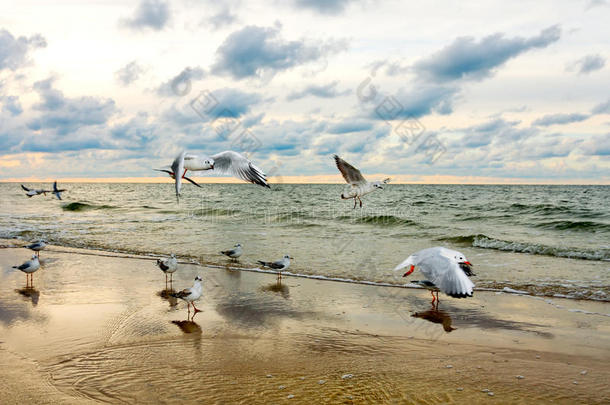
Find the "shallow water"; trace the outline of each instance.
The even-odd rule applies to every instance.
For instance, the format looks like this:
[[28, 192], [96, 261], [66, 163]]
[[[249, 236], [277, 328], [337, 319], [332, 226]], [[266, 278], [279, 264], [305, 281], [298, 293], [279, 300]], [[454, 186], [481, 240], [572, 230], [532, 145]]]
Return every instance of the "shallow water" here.
[[254, 268], [257, 260], [275, 260], [287, 253], [296, 258], [289, 270], [294, 273], [371, 282], [400, 284], [404, 281], [390, 271], [409, 254], [426, 247], [441, 245], [460, 250], [474, 263], [477, 276], [473, 280], [478, 288], [513, 289], [536, 295], [557, 296], [598, 300], [610, 300], [610, 186], [470, 186], [448, 185], [391, 185], [364, 198], [364, 208], [352, 209], [353, 202], [339, 200], [343, 185], [275, 185], [269, 190], [246, 184], [204, 184], [202, 190], [186, 185], [179, 205], [175, 200], [172, 184], [67, 184], [63, 202], [49, 196], [25, 197], [18, 184], [0, 184], [0, 237], [33, 240], [43, 237], [57, 245], [138, 253], [168, 254], [174, 252], [183, 258], [192, 258], [207, 264], [224, 264], [227, 260], [217, 253], [239, 242], [245, 247], [240, 266]]
[[[67, 249], [66, 253], [53, 250], [42, 252], [42, 268], [35, 274], [34, 289], [25, 289], [23, 273], [15, 272], [2, 273], [0, 287], [0, 363], [8, 355], [37, 364], [38, 375], [22, 374], [21, 379], [36, 380], [71, 398], [109, 403], [278, 403], [291, 399], [294, 403], [487, 403], [489, 388], [500, 403], [604, 403], [607, 390], [610, 325], [608, 303], [518, 296], [511, 294], [481, 293], [464, 301], [442, 297], [439, 309], [432, 308], [428, 291], [339, 283], [288, 277], [279, 285], [273, 275], [180, 264], [172, 287], [177, 290], [190, 285], [196, 274], [204, 278], [204, 295], [196, 304], [202, 312], [191, 318], [183, 303], [167, 296], [163, 275], [149, 258], [118, 258]], [[25, 249], [0, 249], [0, 267], [5, 268], [17, 258], [29, 254]], [[19, 398], [22, 392], [14, 389], [9, 398]], [[514, 378], [521, 373], [527, 377], [522, 381]]]

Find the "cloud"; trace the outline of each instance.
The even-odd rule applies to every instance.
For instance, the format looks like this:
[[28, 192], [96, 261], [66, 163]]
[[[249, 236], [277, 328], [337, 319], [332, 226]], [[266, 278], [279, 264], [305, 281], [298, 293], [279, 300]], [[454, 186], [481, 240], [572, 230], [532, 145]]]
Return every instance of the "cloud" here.
[[339, 82], [338, 81], [334, 81], [330, 83], [325, 85], [310, 85], [300, 91], [296, 91], [289, 94], [286, 98], [286, 100], [290, 101], [303, 98], [309, 96], [317, 97], [322, 98], [333, 98], [349, 94], [352, 90], [338, 91], [336, 88]]
[[610, 156], [610, 133], [606, 134], [592, 137], [581, 144], [580, 148], [585, 155], [604, 156]]
[[17, 96], [7, 96], [5, 97], [0, 97], [0, 102], [1, 100], [3, 105], [1, 110], [9, 113], [13, 116], [18, 116], [24, 111]]
[[215, 14], [205, 20], [206, 24], [211, 26], [215, 31], [225, 26], [231, 25], [237, 21], [237, 15], [232, 13], [229, 7], [225, 5]]
[[163, 96], [182, 96], [188, 93], [192, 86], [192, 82], [206, 77], [206, 72], [201, 67], [197, 66], [192, 68], [188, 67], [184, 68], [180, 73], [168, 81], [161, 84], [157, 90], [157, 94]]
[[7, 69], [14, 71], [23, 66], [28, 64], [28, 54], [33, 50], [37, 48], [43, 48], [47, 46], [47, 43], [44, 37], [39, 34], [35, 34], [29, 37], [29, 38], [22, 36], [16, 38], [8, 31], [4, 29], [0, 29], [0, 70]]
[[303, 40], [287, 41], [281, 38], [279, 28], [269, 28], [254, 26], [247, 26], [229, 35], [217, 50], [217, 60], [212, 67], [213, 72], [219, 74], [228, 74], [237, 79], [259, 76], [271, 78], [278, 72], [292, 68], [299, 65], [318, 60], [328, 55], [337, 53], [347, 48], [346, 41], [331, 41], [320, 44], [309, 44]]
[[144, 29], [149, 28], [157, 31], [161, 30], [166, 26], [170, 19], [170, 11], [168, 3], [158, 0], [142, 0], [135, 11], [133, 16], [122, 21], [123, 25], [133, 29]]
[[568, 65], [566, 69], [568, 71], [575, 71], [579, 74], [587, 74], [592, 72], [598, 70], [602, 69], [605, 65], [606, 60], [598, 54], [591, 54], [583, 57]]
[[605, 102], [603, 102], [595, 106], [592, 110], [592, 114], [610, 114], [610, 99]]
[[586, 120], [591, 116], [589, 114], [573, 113], [560, 113], [558, 114], [554, 114], [546, 115], [532, 122], [532, 125], [537, 126], [549, 126], [554, 125], [567, 124], [575, 122], [580, 122]]
[[561, 31], [558, 26], [552, 26], [542, 31], [539, 35], [528, 38], [517, 37], [505, 39], [504, 34], [498, 33], [485, 37], [478, 41], [471, 37], [459, 37], [451, 44], [426, 58], [421, 60], [414, 65], [414, 69], [420, 77], [438, 81], [447, 81], [460, 79], [475, 80], [481, 80], [494, 74], [494, 69], [500, 66], [510, 59], [532, 49], [545, 47], [559, 40]]
[[132, 83], [136, 81], [145, 70], [142, 66], [138, 65], [137, 61], [132, 61], [120, 69], [115, 72], [115, 80], [123, 86], [127, 86]]
[[336, 15], [342, 13], [346, 8], [353, 0], [294, 0], [295, 6], [312, 10], [321, 14], [332, 15]]
[[328, 133], [335, 134], [340, 134], [357, 132], [368, 131], [374, 128], [373, 122], [361, 120], [349, 120], [336, 124], [330, 125], [327, 130]]
[[38, 93], [41, 99], [39, 104], [34, 105], [34, 109], [40, 111], [39, 115], [28, 122], [27, 127], [34, 131], [49, 132], [61, 136], [72, 134], [83, 127], [106, 124], [108, 120], [116, 111], [115, 102], [111, 99], [103, 99], [92, 97], [66, 98], [62, 92], [53, 87], [54, 78], [51, 78], [34, 83], [34, 88]]
[[403, 119], [418, 118], [433, 112], [443, 115], [450, 114], [453, 110], [453, 104], [459, 93], [459, 88], [455, 86], [448, 86], [434, 85], [422, 83], [417, 83], [407, 89], [400, 89], [395, 96], [387, 96], [377, 104], [372, 113], [373, 118], [389, 121]]

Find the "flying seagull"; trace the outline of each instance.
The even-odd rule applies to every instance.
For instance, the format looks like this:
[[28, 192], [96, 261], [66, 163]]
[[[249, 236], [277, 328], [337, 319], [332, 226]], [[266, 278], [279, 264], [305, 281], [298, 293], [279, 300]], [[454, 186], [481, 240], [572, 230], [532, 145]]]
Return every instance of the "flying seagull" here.
[[45, 194], [52, 191], [41, 189], [37, 190], [31, 189], [28, 188], [23, 185], [21, 185], [21, 187], [25, 192], [26, 190], [26, 196], [31, 198], [31, 197], [42, 194], [47, 195]]
[[201, 283], [202, 279], [198, 276], [196, 276], [193, 286], [176, 293], [173, 293], [170, 295], [176, 298], [179, 298], [187, 302], [188, 310], [190, 314], [190, 305], [192, 305], [194, 309], [195, 313], [202, 312], [196, 308], [193, 301], [194, 301], [200, 298], [202, 294], [202, 287]]
[[196, 171], [200, 171], [211, 170], [219, 174], [230, 174], [248, 182], [270, 188], [267, 182], [265, 174], [247, 158], [239, 153], [232, 151], [225, 151], [208, 157], [196, 155], [184, 151], [176, 157], [171, 166], [171, 170], [154, 169], [168, 173], [175, 181], [176, 196], [180, 196], [181, 186], [181, 180], [184, 179], [198, 186], [200, 186], [191, 179], [185, 177], [187, 170]]
[[57, 181], [55, 181], [53, 185], [53, 189], [52, 193], [58, 198], [56, 199], [62, 200], [61, 195], [61, 193], [67, 191], [64, 189], [58, 189], [57, 186]]
[[237, 260], [242, 254], [242, 245], [239, 243], [237, 243], [232, 250], [221, 251], [221, 253], [229, 257], [234, 260]]
[[361, 197], [378, 189], [383, 189], [383, 185], [389, 182], [391, 178], [387, 178], [381, 181], [368, 182], [363, 176], [360, 171], [342, 159], [338, 155], [334, 155], [334, 159], [337, 167], [345, 180], [351, 187], [347, 192], [341, 194], [341, 199], [347, 199], [354, 198], [354, 208], [356, 208], [357, 199], [360, 203], [360, 208], [363, 205]]
[[288, 255], [284, 255], [282, 259], [274, 262], [257, 261], [263, 266], [271, 269], [278, 270], [278, 279], [281, 280], [282, 276], [282, 271], [286, 270], [290, 265], [290, 259], [295, 259]]
[[45, 249], [47, 245], [46, 246], [47, 241], [43, 240], [39, 240], [41, 241], [35, 242], [24, 247], [31, 250], [32, 250], [36, 252], [38, 257], [40, 256], [40, 251]]
[[26, 274], [26, 286], [28, 286], [28, 277], [31, 281], [31, 285], [33, 285], [33, 273], [40, 268], [40, 263], [38, 257], [34, 254], [31, 259], [25, 262], [19, 266], [13, 266], [13, 268], [20, 270]]
[[166, 281], [167, 284], [167, 275], [170, 274], [170, 283], [174, 282], [173, 281], [173, 274], [177, 269], [177, 265], [178, 263], [175, 254], [172, 253], [169, 258], [161, 259], [157, 259], [156, 263], [159, 268], [165, 273]]
[[[475, 275], [471, 270], [472, 265], [465, 257], [462, 253], [442, 247], [434, 247], [421, 250], [411, 255], [394, 269], [396, 271], [404, 268], [409, 267], [408, 271], [404, 273], [403, 277], [410, 275], [414, 270], [415, 266], [418, 266], [421, 272], [427, 279], [426, 281], [417, 281], [418, 284], [430, 290], [433, 297], [432, 303], [438, 299], [438, 291], [441, 291], [450, 296], [457, 298], [472, 297], [474, 285], [468, 277]], [[436, 297], [433, 295], [436, 291]]]

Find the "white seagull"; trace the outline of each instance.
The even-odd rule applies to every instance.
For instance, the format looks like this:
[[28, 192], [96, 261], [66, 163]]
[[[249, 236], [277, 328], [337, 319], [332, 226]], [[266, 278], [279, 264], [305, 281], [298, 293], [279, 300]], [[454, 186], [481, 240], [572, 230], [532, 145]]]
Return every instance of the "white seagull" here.
[[57, 186], [57, 181], [55, 181], [53, 185], [53, 189], [52, 193], [58, 198], [56, 199], [62, 200], [61, 196], [61, 192], [65, 192], [67, 190], [63, 189], [58, 189]]
[[52, 191], [41, 189], [37, 190], [28, 188], [23, 185], [21, 185], [21, 187], [25, 192], [26, 190], [26, 196], [31, 198], [31, 197], [42, 194], [47, 195], [45, 194]]
[[202, 293], [202, 285], [201, 283], [202, 279], [198, 276], [196, 276], [193, 286], [176, 293], [173, 293], [170, 295], [176, 298], [179, 298], [187, 302], [188, 310], [190, 313], [190, 305], [192, 305], [194, 309], [195, 313], [202, 312], [196, 308], [193, 301], [197, 300], [201, 297]]
[[383, 185], [389, 182], [391, 178], [387, 178], [381, 181], [368, 182], [363, 176], [360, 171], [342, 159], [338, 155], [334, 155], [334, 159], [337, 167], [345, 180], [351, 187], [347, 192], [341, 194], [341, 199], [347, 199], [354, 198], [354, 208], [356, 207], [357, 199], [360, 203], [360, 208], [363, 205], [361, 197], [378, 189], [383, 189]]
[[47, 245], [46, 246], [47, 241], [45, 240], [41, 240], [37, 242], [35, 242], [24, 247], [26, 248], [34, 251], [37, 252], [37, 256], [39, 257], [40, 255], [40, 251], [45, 249]]
[[169, 258], [161, 259], [157, 259], [156, 265], [165, 273], [166, 279], [167, 284], [167, 278], [168, 272], [170, 275], [170, 283], [174, 282], [173, 281], [173, 274], [177, 269], [178, 263], [175, 254], [172, 253]]
[[[430, 290], [433, 297], [432, 303], [438, 299], [438, 291], [441, 291], [450, 296], [457, 298], [471, 297], [473, 293], [473, 289], [474, 285], [467, 276], [475, 275], [471, 270], [472, 264], [468, 261], [462, 253], [442, 247], [434, 247], [421, 250], [411, 255], [394, 269], [396, 271], [409, 266], [409, 270], [402, 276], [405, 277], [411, 274], [414, 270], [415, 266], [418, 266], [420, 270], [428, 280], [413, 282]], [[433, 292], [437, 293], [436, 298]]]
[[154, 169], [168, 173], [175, 181], [176, 196], [180, 196], [181, 186], [181, 180], [184, 179], [200, 187], [196, 182], [189, 178], [185, 177], [187, 170], [198, 171], [212, 170], [216, 173], [221, 174], [230, 174], [243, 180], [269, 188], [265, 173], [244, 156], [239, 153], [232, 151], [225, 151], [208, 157], [200, 156], [184, 152], [176, 157], [171, 166], [171, 170]]
[[33, 273], [40, 268], [40, 263], [38, 257], [34, 254], [31, 259], [25, 262], [19, 266], [13, 266], [13, 268], [20, 270], [26, 274], [26, 287], [28, 284], [28, 278], [30, 278], [33, 286]]
[[295, 259], [288, 255], [284, 255], [282, 259], [274, 262], [257, 261], [263, 266], [271, 269], [278, 270], [278, 279], [280, 279], [281, 281], [282, 275], [282, 271], [286, 270], [290, 265], [290, 259]]
[[242, 254], [242, 245], [238, 242], [234, 247], [234, 249], [223, 251], [221, 251], [221, 253], [235, 260], [237, 260]]

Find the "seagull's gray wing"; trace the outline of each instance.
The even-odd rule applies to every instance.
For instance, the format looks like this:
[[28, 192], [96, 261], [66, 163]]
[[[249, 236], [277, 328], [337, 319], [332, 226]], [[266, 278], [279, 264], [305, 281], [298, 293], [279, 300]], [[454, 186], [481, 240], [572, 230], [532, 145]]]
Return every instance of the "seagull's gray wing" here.
[[455, 261], [441, 255], [429, 255], [422, 258], [418, 264], [421, 272], [444, 293], [453, 297], [462, 298], [472, 295], [474, 285], [461, 269]]
[[335, 162], [337, 167], [341, 173], [346, 182], [351, 185], [358, 185], [366, 183], [365, 179], [362, 175], [360, 171], [336, 155], [334, 155]]
[[28, 192], [31, 190], [23, 185], [21, 185], [21, 187], [24, 191]]
[[187, 152], [183, 151], [176, 157], [171, 166], [171, 169], [174, 174], [176, 196], [178, 197], [180, 195], [181, 187], [181, 182], [182, 176], [184, 172], [184, 161], [186, 153]]
[[233, 151], [225, 151], [211, 156], [214, 161], [214, 166], [213, 171], [223, 174], [230, 174], [245, 181], [265, 187], [270, 188], [267, 182], [266, 176], [262, 170], [257, 167], [249, 160], [245, 156]]

